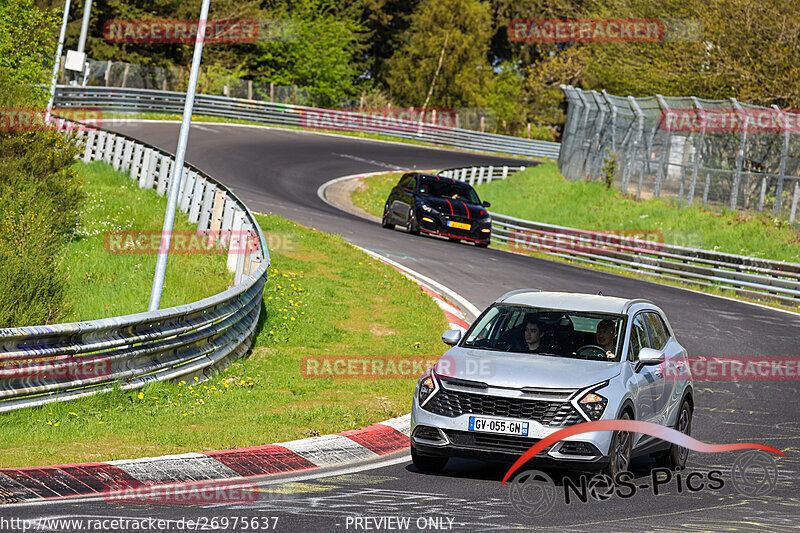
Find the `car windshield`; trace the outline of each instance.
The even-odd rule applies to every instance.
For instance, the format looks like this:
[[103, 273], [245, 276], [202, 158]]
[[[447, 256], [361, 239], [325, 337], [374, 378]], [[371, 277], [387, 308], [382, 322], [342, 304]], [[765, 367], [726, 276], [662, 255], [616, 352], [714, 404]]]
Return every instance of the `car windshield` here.
[[461, 346], [507, 352], [534, 353], [542, 355], [610, 361], [618, 361], [622, 346], [625, 318], [621, 315], [580, 311], [569, 311], [545, 309], [519, 305], [497, 304], [488, 309], [471, 328]]
[[465, 183], [459, 182], [453, 182], [448, 179], [440, 181], [430, 178], [423, 177], [419, 179], [418, 193], [438, 197], [458, 200], [479, 205], [480, 201], [476, 193], [472, 187]]

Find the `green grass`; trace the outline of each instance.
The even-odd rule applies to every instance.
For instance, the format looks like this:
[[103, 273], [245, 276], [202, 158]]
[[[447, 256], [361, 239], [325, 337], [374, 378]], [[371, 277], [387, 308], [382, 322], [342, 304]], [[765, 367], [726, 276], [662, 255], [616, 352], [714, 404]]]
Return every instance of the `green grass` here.
[[361, 179], [361, 185], [355, 190], [351, 196], [351, 200], [354, 205], [363, 209], [369, 213], [381, 217], [383, 214], [383, 208], [387, 198], [392, 189], [397, 183], [403, 172], [391, 172]]
[[[370, 139], [388, 141], [421, 146], [442, 148], [443, 145], [432, 144], [412, 139], [375, 133], [319, 129], [314, 131], [364, 139]], [[270, 124], [250, 120], [204, 115], [192, 115], [192, 122], [205, 122], [252, 125], [299, 131], [309, 131], [309, 128], [287, 125]], [[134, 120], [160, 120], [181, 121], [182, 115], [164, 113], [130, 113], [108, 112], [102, 116], [107, 119], [120, 118]], [[483, 152], [461, 149], [453, 147], [443, 146], [447, 149], [468, 153], [489, 153], [493, 155], [529, 161], [534, 160], [547, 161], [543, 158], [535, 158], [500, 152]]]
[[[800, 234], [797, 229], [784, 220], [776, 220], [766, 214], [720, 211], [698, 207], [678, 207], [674, 201], [662, 199], [636, 200], [615, 189], [607, 189], [599, 182], [569, 182], [564, 180], [555, 164], [545, 163], [516, 174], [505, 180], [499, 180], [475, 187], [481, 199], [491, 202], [491, 211], [529, 220], [577, 228], [596, 230], [640, 230], [656, 237], [661, 236], [665, 243], [783, 261], [800, 262]], [[399, 178], [399, 173], [390, 173], [362, 179], [363, 185], [354, 191], [352, 198], [354, 204], [380, 217], [385, 199]]]
[[[167, 200], [151, 190], [141, 190], [128, 175], [114, 170], [111, 166], [101, 162], [88, 164], [78, 163], [77, 170], [87, 196], [81, 216], [82, 224], [77, 236], [69, 244], [59, 268], [68, 274], [66, 290], [66, 310], [58, 320], [62, 322], [90, 320], [147, 311], [157, 256], [151, 253], [145, 254], [109, 253], [103, 243], [107, 233], [119, 230], [161, 231]], [[225, 290], [229, 284], [233, 284], [233, 275], [226, 270], [227, 254], [170, 254], [162, 298], [162, 308], [193, 302]], [[174, 231], [196, 230], [196, 225], [187, 223], [185, 213], [177, 212]]]
[[530, 168], [509, 178], [476, 187], [481, 199], [492, 202], [492, 211], [529, 220], [591, 230], [640, 230], [660, 232], [665, 243], [785, 261], [800, 262], [800, 233], [785, 220], [775, 220], [766, 214], [720, 211], [698, 207], [679, 207], [675, 201], [663, 199], [651, 199], [638, 201], [614, 188], [607, 189], [599, 182], [569, 182], [564, 180], [555, 164], [549, 163]]
[[377, 262], [337, 237], [308, 229], [275, 216], [257, 216], [263, 230], [273, 237], [272, 264], [265, 290], [261, 325], [250, 357], [237, 361], [215, 379], [201, 384], [156, 383], [140, 391], [111, 393], [64, 403], [0, 414], [0, 467], [14, 467], [126, 458], [257, 445], [356, 428], [408, 412], [417, 375], [403, 379], [310, 379], [301, 375], [301, 361], [308, 356], [372, 356], [391, 355], [424, 360], [436, 359], [444, 350], [439, 336], [448, 325], [438, 306], [415, 285], [393, 269]]

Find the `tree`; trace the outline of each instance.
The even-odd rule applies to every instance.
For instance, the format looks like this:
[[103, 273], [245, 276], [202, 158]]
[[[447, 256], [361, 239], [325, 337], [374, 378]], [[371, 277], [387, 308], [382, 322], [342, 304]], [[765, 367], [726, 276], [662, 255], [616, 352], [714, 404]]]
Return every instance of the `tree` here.
[[492, 31], [489, 4], [475, 0], [423, 0], [412, 17], [411, 26], [404, 36], [402, 44], [389, 61], [388, 84], [394, 96], [401, 105], [419, 106], [424, 103], [429, 92], [433, 88], [430, 107], [468, 107], [485, 105], [487, 92], [492, 73], [487, 58], [487, 52]]
[[255, 61], [259, 81], [272, 82], [279, 85], [295, 85], [308, 89], [320, 105], [341, 104], [342, 100], [352, 96], [360, 73], [354, 58], [362, 49], [361, 36], [362, 28], [356, 20], [337, 11], [337, 2], [331, 0], [303, 0], [299, 2], [292, 2], [291, 9], [287, 6], [275, 7], [274, 17], [285, 23], [293, 24], [296, 28], [296, 38], [266, 41], [258, 44], [259, 54]]

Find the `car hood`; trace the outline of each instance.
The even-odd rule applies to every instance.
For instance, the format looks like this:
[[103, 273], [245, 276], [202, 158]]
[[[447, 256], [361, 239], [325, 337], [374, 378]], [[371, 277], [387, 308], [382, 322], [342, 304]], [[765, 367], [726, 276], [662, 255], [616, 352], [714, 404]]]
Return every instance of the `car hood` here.
[[[473, 219], [482, 218], [486, 216], [485, 207], [467, 202], [431, 196], [425, 196], [421, 198], [421, 202], [438, 211], [443, 214]], [[485, 212], [481, 216], [481, 211]]]
[[517, 388], [529, 387], [540, 388], [583, 388], [613, 378], [621, 372], [621, 363], [575, 359], [553, 356], [503, 352], [457, 347], [449, 349], [436, 364], [437, 375], [485, 383], [491, 386]]

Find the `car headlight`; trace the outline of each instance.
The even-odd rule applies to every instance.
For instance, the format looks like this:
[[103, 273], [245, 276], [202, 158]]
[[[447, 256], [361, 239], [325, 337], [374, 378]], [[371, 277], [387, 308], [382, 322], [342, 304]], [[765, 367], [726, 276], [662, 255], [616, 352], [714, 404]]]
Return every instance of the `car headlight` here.
[[586, 393], [577, 403], [580, 408], [587, 416], [591, 421], [599, 420], [602, 416], [608, 404], [608, 399], [594, 391], [606, 385], [608, 383], [603, 383], [603, 384]]
[[422, 375], [419, 382], [419, 386], [418, 399], [420, 407], [424, 406], [435, 394], [438, 391], [439, 387], [435, 374], [431, 368]]

